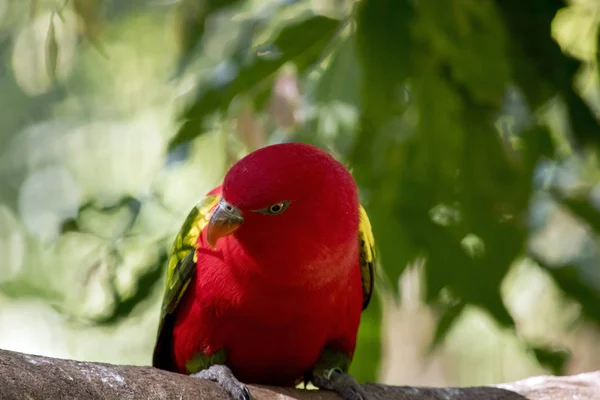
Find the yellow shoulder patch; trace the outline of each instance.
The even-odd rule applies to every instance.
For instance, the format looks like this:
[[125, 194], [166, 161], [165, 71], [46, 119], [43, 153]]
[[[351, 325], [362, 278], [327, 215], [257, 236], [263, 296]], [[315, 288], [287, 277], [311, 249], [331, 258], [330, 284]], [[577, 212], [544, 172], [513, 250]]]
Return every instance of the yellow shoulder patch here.
[[375, 242], [370, 222], [365, 209], [360, 204], [359, 213], [360, 217], [359, 228], [360, 263], [363, 292], [363, 311], [368, 305], [372, 295], [374, 284], [374, 271], [376, 258], [375, 247]]

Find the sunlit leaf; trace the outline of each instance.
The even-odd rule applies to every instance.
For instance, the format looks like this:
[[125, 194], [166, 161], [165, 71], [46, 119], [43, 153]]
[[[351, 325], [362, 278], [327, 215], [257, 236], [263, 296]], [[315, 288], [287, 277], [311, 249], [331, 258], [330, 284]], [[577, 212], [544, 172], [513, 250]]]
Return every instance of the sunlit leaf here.
[[133, 292], [125, 297], [120, 296], [114, 286], [116, 282], [112, 281], [112, 289], [116, 304], [111, 313], [95, 319], [94, 322], [101, 325], [109, 325], [116, 324], [131, 314], [135, 307], [141, 304], [157, 291], [158, 286], [162, 281], [163, 276], [167, 259], [167, 254], [164, 250], [156, 261], [137, 277], [137, 281]]
[[176, 12], [175, 27], [179, 50], [179, 59], [178, 72], [183, 71], [189, 63], [205, 32], [206, 25], [206, 21], [210, 14], [235, 5], [243, 0], [181, 0], [177, 6]]
[[234, 97], [249, 90], [257, 84], [274, 73], [285, 63], [292, 62], [296, 64], [299, 69], [304, 69], [317, 61], [337, 30], [340, 21], [322, 16], [314, 16], [310, 18], [285, 26], [270, 43], [265, 43], [260, 49], [256, 50], [248, 60], [240, 64], [232, 60], [225, 61], [214, 75], [214, 79], [206, 85], [199, 87], [195, 100], [192, 105], [187, 108], [182, 117], [183, 125], [177, 134], [172, 140], [169, 147], [173, 148], [182, 143], [191, 140], [202, 133], [204, 119], [213, 112], [226, 109]]
[[465, 308], [466, 303], [459, 301], [452, 305], [441, 310], [441, 314], [437, 322], [436, 329], [433, 340], [430, 345], [430, 351], [435, 350], [444, 340], [456, 322], [462, 314]]
[[100, 37], [103, 27], [103, 17], [102, 12], [103, 0], [71, 0], [73, 4], [73, 8], [80, 20], [81, 29], [84, 35], [96, 48], [101, 55], [108, 58], [108, 56], [100, 39]]
[[[41, 12], [32, 20], [19, 26], [15, 32], [11, 46], [7, 47], [11, 52], [12, 74], [22, 90], [30, 96], [37, 96], [41, 94], [50, 92], [54, 87], [54, 83], [58, 80], [64, 80], [72, 70], [74, 66], [76, 47], [76, 38], [73, 32], [74, 19], [72, 14], [66, 14], [64, 19], [56, 18], [57, 13], [52, 10], [47, 12]], [[4, 82], [5, 88], [8, 82]]]
[[[594, 276], [585, 270], [591, 266], [573, 264], [561, 265], [550, 265], [544, 262], [541, 258], [534, 255], [530, 255], [538, 264], [548, 271], [558, 286], [564, 291], [566, 295], [580, 303], [582, 307], [583, 314], [599, 323], [600, 321], [600, 309], [597, 305], [600, 304], [600, 283]], [[593, 264], [590, 270], [595, 271], [597, 265]]]
[[52, 83], [56, 80], [58, 60], [58, 44], [56, 38], [54, 23], [54, 12], [50, 18], [49, 26], [45, 44], [46, 56], [46, 67], [48, 75]]
[[[573, 135], [584, 144], [600, 145], [600, 127], [593, 113], [574, 90], [573, 79], [581, 66], [581, 62], [563, 53], [559, 45], [549, 33], [552, 21], [560, 9], [567, 5], [563, 0], [548, 1], [544, 0], [535, 0], [524, 2], [517, 0], [495, 0], [511, 36], [512, 46], [512, 56], [516, 81], [524, 91], [526, 96], [534, 107], [538, 107], [556, 94], [560, 94], [566, 102], [570, 120], [573, 130]], [[552, 68], [547, 67], [552, 64]]]
[[600, 211], [593, 207], [590, 203], [586, 198], [576, 197], [571, 197], [567, 198], [562, 198], [560, 201], [575, 215], [585, 223], [589, 225], [593, 230], [596, 234], [600, 234]]
[[[86, 202], [80, 206], [76, 216], [66, 219], [62, 222], [61, 231], [63, 233], [76, 230], [94, 234], [99, 232], [88, 229], [94, 225], [93, 220], [97, 221], [100, 220], [106, 225], [115, 225], [114, 220], [118, 219], [122, 220], [117, 223], [119, 232], [123, 235], [130, 231], [140, 214], [142, 203], [136, 198], [132, 196], [123, 196], [117, 203], [106, 206], [101, 206], [97, 205], [92, 202]], [[92, 225], [88, 223], [92, 220]], [[112, 226], [109, 231], [114, 229]]]

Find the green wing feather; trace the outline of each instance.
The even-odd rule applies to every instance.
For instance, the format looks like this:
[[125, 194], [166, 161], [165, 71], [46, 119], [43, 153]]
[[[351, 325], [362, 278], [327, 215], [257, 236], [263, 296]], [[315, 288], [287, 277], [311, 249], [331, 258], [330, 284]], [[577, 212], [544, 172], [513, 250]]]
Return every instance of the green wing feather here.
[[366, 309], [370, 301], [372, 295], [374, 284], [374, 272], [376, 257], [375, 246], [375, 242], [368, 216], [362, 205], [360, 206], [359, 216], [360, 214], [359, 231], [360, 255], [360, 264], [363, 293], [363, 310]]
[[191, 210], [183, 224], [173, 244], [168, 264], [165, 293], [163, 299], [155, 349], [153, 356], [153, 366], [164, 369], [170, 370], [174, 368], [169, 349], [164, 347], [170, 342], [174, 312], [196, 271], [196, 256], [197, 242], [202, 230], [208, 223], [212, 209], [221, 197], [217, 195], [206, 197]]

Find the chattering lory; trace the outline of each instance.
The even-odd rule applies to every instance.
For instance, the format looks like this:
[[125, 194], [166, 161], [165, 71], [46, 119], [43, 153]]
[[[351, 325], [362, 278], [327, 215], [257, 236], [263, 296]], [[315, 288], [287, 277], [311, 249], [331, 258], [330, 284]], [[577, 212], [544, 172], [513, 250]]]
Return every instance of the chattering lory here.
[[373, 291], [375, 254], [373, 237], [368, 217], [359, 200], [357, 185], [348, 170], [328, 153], [312, 145], [296, 143], [286, 143], [264, 147], [245, 156], [229, 169], [221, 185], [209, 192], [190, 212], [174, 242], [168, 265], [166, 285], [153, 361], [154, 367], [215, 381], [237, 399], [250, 399], [250, 393], [244, 383], [290, 386], [310, 382], [318, 388], [337, 391], [345, 400], [367, 399], [365, 393], [348, 371], [354, 353], [361, 313], [368, 305]]

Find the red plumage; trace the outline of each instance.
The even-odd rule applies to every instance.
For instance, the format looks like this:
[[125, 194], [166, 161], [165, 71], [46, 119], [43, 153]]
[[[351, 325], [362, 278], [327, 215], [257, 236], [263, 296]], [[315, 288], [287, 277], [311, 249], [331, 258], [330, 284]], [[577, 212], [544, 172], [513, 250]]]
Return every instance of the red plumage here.
[[[313, 146], [292, 143], [265, 147], [243, 158], [228, 171], [222, 187], [215, 188], [210, 194], [221, 194], [226, 201], [240, 209], [245, 221], [234, 233], [218, 239], [215, 250], [208, 246], [205, 227], [198, 241], [196, 273], [176, 310], [170, 345], [177, 371], [186, 373], [186, 363], [199, 352], [209, 355], [222, 349], [226, 350], [228, 366], [242, 382], [282, 385], [294, 385], [315, 363], [326, 345], [353, 356], [363, 301], [358, 242], [359, 206], [357, 188], [349, 172], [330, 155]], [[279, 215], [268, 215], [252, 212], [281, 201], [290, 201], [289, 207]]]

